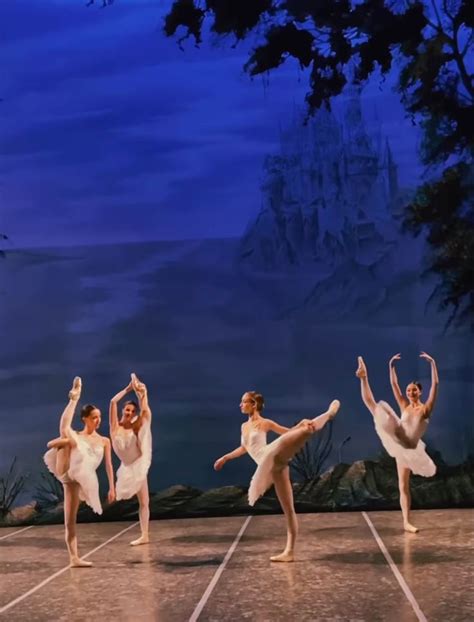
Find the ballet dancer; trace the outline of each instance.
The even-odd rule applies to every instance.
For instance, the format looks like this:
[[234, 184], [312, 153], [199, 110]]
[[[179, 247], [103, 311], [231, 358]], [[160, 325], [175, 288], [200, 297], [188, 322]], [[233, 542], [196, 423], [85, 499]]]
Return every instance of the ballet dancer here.
[[[272, 562], [293, 562], [296, 538], [298, 533], [298, 526], [293, 499], [293, 493], [290, 477], [289, 462], [315, 432], [320, 431], [328, 421], [334, 418], [340, 407], [340, 401], [334, 400], [326, 412], [313, 419], [304, 419], [292, 428], [282, 426], [269, 419], [263, 418], [261, 414], [264, 406], [264, 399], [262, 395], [250, 390], [242, 396], [240, 406], [241, 412], [248, 416], [248, 421], [241, 426], [241, 446], [218, 459], [214, 464], [214, 470], [220, 470], [226, 462], [248, 453], [258, 465], [250, 484], [248, 495], [249, 506], [253, 506], [258, 499], [273, 483], [286, 520], [287, 530], [287, 541], [285, 549], [281, 554], [270, 557]], [[270, 430], [280, 437], [267, 445], [266, 438]]]
[[376, 431], [389, 455], [396, 459], [400, 499], [404, 530], [415, 534], [418, 530], [410, 521], [411, 496], [409, 484], [411, 472], [428, 478], [436, 474], [436, 466], [426, 452], [425, 445], [421, 438], [425, 434], [437, 395], [439, 380], [435, 360], [423, 351], [419, 356], [428, 361], [431, 367], [431, 387], [427, 402], [421, 402], [422, 386], [419, 382], [412, 382], [407, 385], [404, 396], [400, 389], [394, 363], [401, 358], [400, 354], [394, 355], [389, 362], [390, 380], [394, 396], [401, 411], [400, 419], [385, 401], [376, 402], [369, 384], [366, 365], [362, 357], [358, 357], [358, 367], [356, 373], [361, 382], [362, 399], [373, 417]]
[[[141, 532], [141, 537], [129, 543], [134, 546], [149, 543], [149, 494], [147, 476], [151, 464], [152, 448], [151, 421], [152, 415], [148, 404], [147, 387], [139, 381], [135, 374], [131, 374], [131, 383], [111, 399], [109, 412], [110, 430], [113, 448], [122, 463], [117, 472], [117, 482], [116, 486], [117, 500], [130, 498], [136, 495], [139, 503], [139, 517]], [[137, 396], [139, 402], [140, 412], [138, 416], [138, 404], [133, 401], [127, 401], [123, 407], [120, 421], [118, 420], [117, 407], [118, 402], [133, 390]]]
[[109, 485], [108, 502], [113, 502], [115, 498], [114, 477], [111, 456], [111, 440], [96, 433], [101, 421], [101, 411], [94, 405], [85, 405], [81, 411], [81, 419], [84, 425], [83, 431], [75, 432], [71, 426], [76, 407], [81, 395], [82, 383], [80, 377], [75, 377], [72, 388], [69, 393], [69, 401], [61, 416], [59, 430], [60, 436], [47, 444], [49, 449], [44, 456], [45, 464], [63, 485], [64, 491], [64, 506], [65, 540], [69, 554], [71, 567], [87, 567], [93, 564], [80, 558], [78, 551], [76, 528], [78, 508], [81, 500], [85, 501], [96, 514], [103, 514], [99, 496], [99, 485], [96, 470], [104, 458]]

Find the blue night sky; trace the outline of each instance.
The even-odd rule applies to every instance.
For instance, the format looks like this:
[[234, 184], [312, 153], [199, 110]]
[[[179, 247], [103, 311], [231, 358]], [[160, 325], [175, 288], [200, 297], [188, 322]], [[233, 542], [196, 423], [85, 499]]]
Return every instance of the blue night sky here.
[[[17, 0], [2, 5], [0, 13], [3, 72], [0, 111], [0, 191], [1, 195], [0, 230], [8, 234], [14, 247], [107, 243], [119, 241], [227, 237], [240, 235], [260, 207], [259, 188], [263, 156], [278, 150], [278, 127], [287, 123], [295, 104], [302, 104], [308, 81], [295, 65], [289, 65], [267, 79], [250, 79], [241, 69], [247, 57], [247, 49], [208, 39], [199, 51], [188, 41], [184, 52], [161, 32], [163, 16], [171, 2], [120, 0], [106, 10], [96, 6], [87, 8], [82, 0]], [[382, 87], [375, 83], [366, 88], [364, 106], [369, 128], [375, 124], [374, 112], [392, 147], [402, 185], [413, 185], [420, 173], [416, 158], [416, 133], [393, 94], [390, 79]]]

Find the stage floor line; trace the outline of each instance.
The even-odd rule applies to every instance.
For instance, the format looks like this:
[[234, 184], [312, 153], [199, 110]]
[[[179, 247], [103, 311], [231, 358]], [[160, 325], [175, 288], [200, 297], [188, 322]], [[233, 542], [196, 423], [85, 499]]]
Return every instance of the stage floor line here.
[[137, 523], [79, 524], [80, 553], [95, 564], [91, 569], [68, 569], [62, 525], [0, 529], [0, 618], [10, 621], [78, 622], [87, 620], [145, 622], [208, 622], [250, 620], [257, 622], [318, 621], [461, 622], [474, 620], [474, 567], [473, 552], [474, 510], [433, 510], [413, 512], [413, 522], [423, 529], [417, 534], [405, 534], [401, 529], [401, 512], [301, 514], [297, 562], [290, 564], [272, 564], [268, 557], [283, 550], [285, 536], [283, 516], [263, 516], [151, 521], [151, 545], [131, 548], [128, 543], [139, 534]]

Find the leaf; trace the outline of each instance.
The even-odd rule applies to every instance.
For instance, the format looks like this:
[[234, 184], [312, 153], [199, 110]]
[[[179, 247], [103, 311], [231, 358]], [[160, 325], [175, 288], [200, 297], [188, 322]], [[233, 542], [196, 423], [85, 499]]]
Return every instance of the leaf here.
[[312, 34], [304, 30], [299, 30], [295, 25], [290, 23], [283, 26], [276, 26], [269, 31], [266, 36], [266, 43], [256, 48], [244, 68], [252, 75], [257, 75], [274, 69], [281, 65], [290, 55], [299, 61], [301, 65], [307, 67], [311, 63], [313, 55], [312, 50], [314, 39]]

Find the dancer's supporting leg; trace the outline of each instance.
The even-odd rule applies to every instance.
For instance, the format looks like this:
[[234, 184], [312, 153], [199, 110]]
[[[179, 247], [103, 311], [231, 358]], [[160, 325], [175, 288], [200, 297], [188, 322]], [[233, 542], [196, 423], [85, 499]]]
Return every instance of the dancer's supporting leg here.
[[293, 492], [289, 474], [289, 466], [285, 466], [283, 470], [275, 468], [272, 473], [276, 493], [285, 516], [287, 527], [287, 541], [285, 549], [281, 554], [269, 557], [272, 562], [290, 562], [294, 561], [294, 552], [295, 544], [298, 533], [298, 523], [293, 500]]
[[292, 485], [290, 480], [288, 463], [310, 438], [312, 434], [322, 429], [327, 422], [334, 418], [340, 407], [339, 400], [334, 400], [326, 412], [309, 421], [307, 425], [296, 427], [284, 434], [279, 440], [279, 450], [275, 457], [275, 463], [272, 473], [273, 480], [276, 492], [287, 522], [287, 544], [282, 554], [270, 557], [273, 562], [290, 562], [294, 560], [294, 550], [298, 529], [297, 517], [294, 509]]
[[149, 520], [150, 516], [149, 503], [149, 493], [147, 480], [146, 480], [137, 494], [139, 504], [139, 517], [141, 532], [141, 537], [129, 543], [133, 546], [149, 543]]
[[418, 529], [410, 523], [409, 519], [411, 504], [411, 494], [409, 485], [411, 472], [409, 468], [402, 466], [397, 460], [398, 485], [399, 483], [400, 502], [402, 513], [404, 526], [404, 530], [413, 533], [417, 533]]
[[79, 557], [77, 545], [76, 524], [77, 514], [80, 502], [79, 493], [79, 485], [75, 482], [63, 484], [64, 490], [64, 507], [65, 529], [65, 539], [69, 554], [71, 567], [87, 567], [92, 566], [92, 563], [83, 560]]

